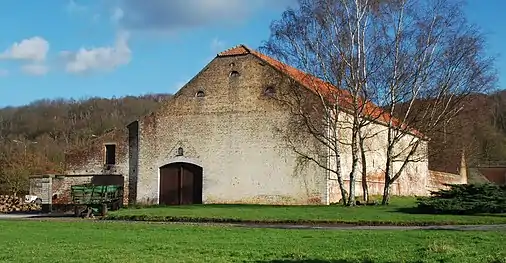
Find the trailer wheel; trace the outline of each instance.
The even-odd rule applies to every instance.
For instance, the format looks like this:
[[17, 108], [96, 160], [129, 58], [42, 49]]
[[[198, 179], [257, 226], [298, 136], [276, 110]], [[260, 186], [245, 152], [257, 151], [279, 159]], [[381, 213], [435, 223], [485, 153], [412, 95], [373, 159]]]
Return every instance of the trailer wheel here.
[[112, 204], [112, 206], [111, 210], [114, 211], [119, 210], [120, 208], [120, 202], [121, 202], [119, 199], [118, 201], [114, 201]]
[[86, 218], [89, 218], [93, 216], [93, 210], [91, 206], [87, 206], [86, 214]]
[[107, 214], [107, 210], [108, 210], [107, 208], [107, 204], [102, 204], [101, 215], [104, 216]]

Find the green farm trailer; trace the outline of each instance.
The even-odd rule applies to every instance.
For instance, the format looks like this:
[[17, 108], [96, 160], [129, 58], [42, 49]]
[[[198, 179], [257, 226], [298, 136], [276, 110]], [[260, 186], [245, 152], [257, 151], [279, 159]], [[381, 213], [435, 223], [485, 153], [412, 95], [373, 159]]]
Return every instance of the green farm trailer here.
[[103, 185], [83, 184], [81, 185], [75, 185], [71, 186], [71, 195], [74, 208], [74, 215], [84, 217], [83, 213], [86, 213], [86, 217], [90, 217], [92, 213], [95, 214], [106, 215], [108, 210], [118, 210], [123, 204], [123, 185]]

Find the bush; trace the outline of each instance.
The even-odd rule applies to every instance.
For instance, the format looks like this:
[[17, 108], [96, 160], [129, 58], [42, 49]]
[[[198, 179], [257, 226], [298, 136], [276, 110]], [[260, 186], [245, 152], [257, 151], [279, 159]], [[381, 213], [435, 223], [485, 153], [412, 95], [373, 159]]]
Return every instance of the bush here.
[[475, 184], [457, 185], [449, 184], [449, 189], [445, 190], [433, 191], [430, 197], [420, 197], [417, 201], [417, 208], [422, 212], [428, 213], [451, 214], [468, 214], [491, 213], [506, 213], [506, 186], [501, 186], [489, 183], [483, 184]]

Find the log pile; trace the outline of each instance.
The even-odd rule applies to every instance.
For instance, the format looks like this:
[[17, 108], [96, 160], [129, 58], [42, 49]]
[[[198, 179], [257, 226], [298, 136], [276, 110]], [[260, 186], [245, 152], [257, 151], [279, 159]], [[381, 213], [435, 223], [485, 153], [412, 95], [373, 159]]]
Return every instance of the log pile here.
[[24, 202], [23, 198], [6, 195], [0, 195], [0, 213], [21, 212], [23, 212], [36, 211], [41, 209], [41, 206], [37, 204], [33, 203], [24, 203]]

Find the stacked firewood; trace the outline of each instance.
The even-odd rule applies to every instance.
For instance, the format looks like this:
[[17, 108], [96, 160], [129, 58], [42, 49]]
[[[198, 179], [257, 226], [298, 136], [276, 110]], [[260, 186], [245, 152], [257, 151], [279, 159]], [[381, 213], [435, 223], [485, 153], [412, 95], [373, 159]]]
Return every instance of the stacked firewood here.
[[0, 213], [21, 212], [23, 212], [36, 211], [41, 209], [41, 206], [37, 204], [33, 203], [24, 203], [24, 202], [23, 198], [6, 195], [0, 195]]

